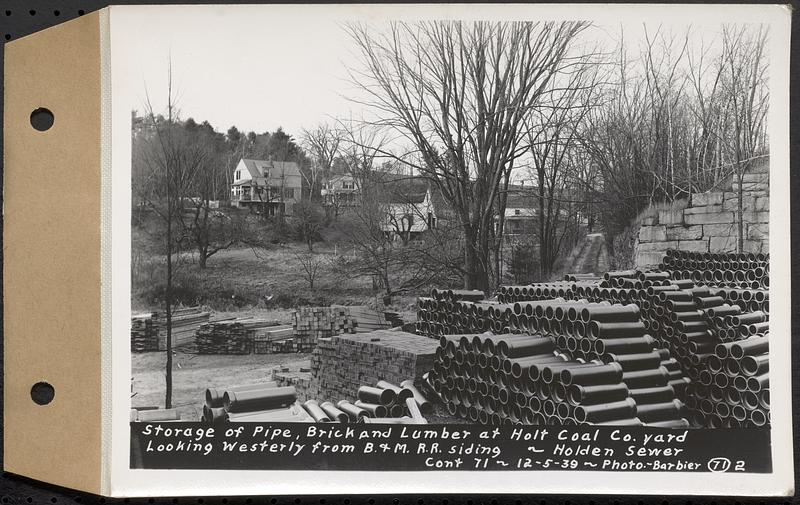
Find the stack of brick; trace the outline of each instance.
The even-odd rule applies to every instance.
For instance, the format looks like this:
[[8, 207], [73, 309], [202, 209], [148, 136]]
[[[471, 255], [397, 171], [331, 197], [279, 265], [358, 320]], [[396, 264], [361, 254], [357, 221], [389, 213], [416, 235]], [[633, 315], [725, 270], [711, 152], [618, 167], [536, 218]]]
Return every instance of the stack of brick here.
[[279, 369], [273, 369], [270, 380], [274, 381], [279, 386], [295, 386], [298, 392], [298, 396], [302, 398], [302, 393], [308, 390], [312, 379], [310, 370], [306, 369], [295, 370]]
[[408, 379], [419, 381], [423, 374], [432, 369], [438, 342], [427, 337], [394, 330], [379, 330], [374, 332], [349, 335], [342, 335], [320, 339], [311, 359], [311, 382], [307, 389], [298, 391], [301, 397], [316, 399], [320, 401], [335, 401], [357, 397], [358, 388], [364, 385], [374, 384], [382, 380], [397, 384]]

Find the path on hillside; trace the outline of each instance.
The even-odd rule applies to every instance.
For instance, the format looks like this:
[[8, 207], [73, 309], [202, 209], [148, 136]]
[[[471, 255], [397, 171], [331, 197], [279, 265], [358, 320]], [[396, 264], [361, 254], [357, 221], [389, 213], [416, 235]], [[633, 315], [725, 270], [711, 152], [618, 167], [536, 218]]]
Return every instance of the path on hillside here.
[[585, 274], [592, 273], [600, 276], [608, 270], [608, 254], [603, 234], [599, 233], [593, 233], [587, 235], [583, 241], [580, 251], [571, 265], [566, 270], [567, 273], [572, 273]]

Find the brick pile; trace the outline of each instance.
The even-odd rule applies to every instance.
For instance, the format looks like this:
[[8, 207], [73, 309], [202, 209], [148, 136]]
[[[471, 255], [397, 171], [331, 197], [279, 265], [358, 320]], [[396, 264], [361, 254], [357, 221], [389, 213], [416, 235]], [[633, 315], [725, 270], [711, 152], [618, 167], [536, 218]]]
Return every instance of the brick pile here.
[[397, 384], [408, 379], [419, 381], [423, 374], [432, 369], [438, 342], [427, 337], [394, 330], [379, 330], [369, 333], [342, 335], [320, 339], [311, 359], [311, 379], [309, 387], [300, 393], [302, 397], [316, 399], [320, 401], [334, 401], [356, 397], [360, 386], [377, 383], [382, 380]]

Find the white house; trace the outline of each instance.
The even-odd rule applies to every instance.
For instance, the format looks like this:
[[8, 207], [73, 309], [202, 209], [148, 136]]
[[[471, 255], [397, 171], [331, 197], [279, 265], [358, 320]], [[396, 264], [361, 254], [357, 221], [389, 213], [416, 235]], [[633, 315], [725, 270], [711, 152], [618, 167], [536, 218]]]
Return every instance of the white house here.
[[233, 181], [231, 188], [231, 204], [238, 207], [249, 207], [269, 215], [293, 215], [293, 205], [301, 200], [302, 180], [299, 167], [296, 162], [282, 162], [267, 160], [243, 159], [239, 162], [234, 170]]
[[360, 192], [356, 179], [352, 175], [346, 174], [334, 175], [324, 182], [321, 192], [324, 205], [336, 207], [349, 207], [358, 205]]
[[383, 189], [381, 193], [382, 204], [386, 210], [386, 217], [382, 227], [385, 232], [406, 239], [413, 239], [429, 229], [435, 228], [437, 219], [430, 186], [427, 181], [417, 178], [386, 181], [382, 183]]

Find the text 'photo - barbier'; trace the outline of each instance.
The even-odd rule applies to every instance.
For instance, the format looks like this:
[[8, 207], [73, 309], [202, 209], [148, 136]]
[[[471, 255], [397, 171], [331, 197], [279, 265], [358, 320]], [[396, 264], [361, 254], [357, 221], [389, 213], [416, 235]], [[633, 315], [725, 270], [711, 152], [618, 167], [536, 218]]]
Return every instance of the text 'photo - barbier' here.
[[400, 424], [423, 438], [426, 423], [455, 432], [470, 425], [534, 425], [552, 432], [578, 425], [673, 428], [674, 437], [696, 428], [758, 428], [770, 425], [769, 362], [769, 223], [770, 193], [768, 28], [758, 24], [633, 23], [610, 25], [579, 21], [458, 21], [330, 22], [310, 45], [303, 30], [286, 30], [280, 47], [259, 42], [269, 29], [244, 47], [220, 42], [207, 61], [186, 48], [205, 33], [190, 34], [144, 64], [141, 106], [132, 112], [131, 422], [195, 421], [209, 426], [242, 423], [329, 423], [316, 429], [345, 431], [351, 423]]

